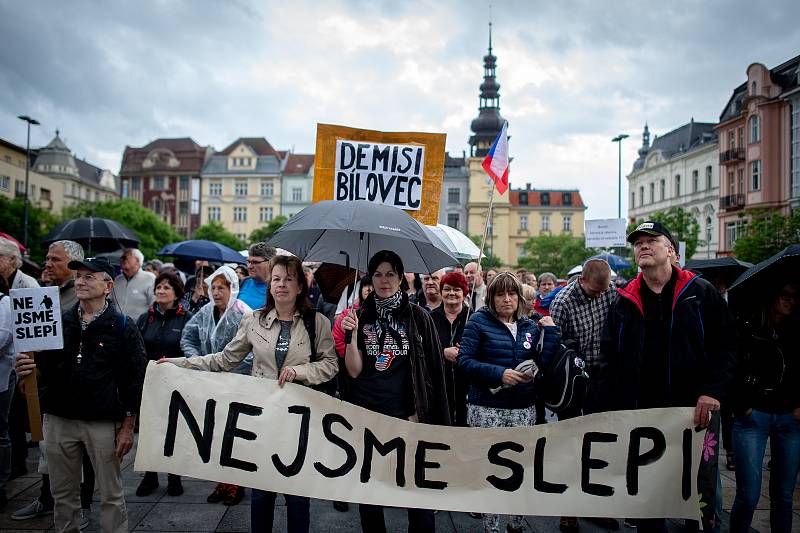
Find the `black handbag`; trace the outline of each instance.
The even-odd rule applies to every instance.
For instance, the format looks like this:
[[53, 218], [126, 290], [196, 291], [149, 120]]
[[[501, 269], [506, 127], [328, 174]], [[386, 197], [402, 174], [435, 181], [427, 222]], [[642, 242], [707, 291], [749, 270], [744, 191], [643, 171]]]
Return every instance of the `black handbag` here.
[[[546, 407], [557, 414], [567, 413], [574, 414], [581, 412], [585, 400], [588, 386], [589, 376], [585, 369], [585, 362], [580, 354], [576, 351], [574, 341], [566, 341], [559, 345], [548, 364], [539, 364], [539, 371], [534, 378], [535, 390], [539, 399], [543, 401]], [[541, 332], [537, 346], [538, 359], [541, 359], [544, 337], [544, 332]]]

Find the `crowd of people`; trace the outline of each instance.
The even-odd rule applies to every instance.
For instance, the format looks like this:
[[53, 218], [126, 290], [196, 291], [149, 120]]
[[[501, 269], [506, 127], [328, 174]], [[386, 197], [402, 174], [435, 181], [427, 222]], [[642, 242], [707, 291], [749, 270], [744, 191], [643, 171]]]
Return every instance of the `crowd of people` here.
[[[204, 371], [236, 373], [313, 387], [378, 413], [419, 423], [473, 427], [516, 427], [547, 423], [554, 414], [546, 413], [533, 378], [536, 365], [545, 365], [561, 344], [569, 342], [584, 359], [590, 379], [585, 401], [578, 410], [560, 413], [560, 419], [613, 410], [692, 406], [700, 427], [722, 406], [732, 429], [724, 436], [736, 477], [736, 494], [730, 518], [731, 531], [748, 531], [761, 491], [761, 471], [768, 439], [772, 450], [770, 491], [772, 532], [789, 532], [792, 527], [792, 499], [800, 463], [800, 316], [797, 293], [800, 277], [776, 279], [734, 314], [725, 295], [702, 277], [677, 265], [677, 245], [666, 227], [650, 221], [628, 235], [640, 273], [617, 289], [607, 261], [587, 260], [581, 273], [566, 283], [551, 272], [486, 270], [475, 262], [430, 273], [406, 273], [401, 257], [388, 249], [377, 253], [342, 296], [322, 294], [310, 267], [262, 242], [249, 247], [246, 268], [198, 261], [190, 274], [129, 249], [122, 252], [119, 270], [104, 257], [86, 258], [80, 244], [61, 240], [50, 245], [40, 281], [22, 273], [19, 247], [0, 238], [0, 510], [6, 511], [5, 483], [27, 471], [26, 395], [39, 394], [44, 418], [38, 472], [43, 477], [38, 498], [9, 514], [14, 521], [52, 514], [56, 532], [76, 532], [87, 526], [95, 486], [99, 489], [102, 531], [121, 532], [129, 529], [120, 464], [133, 445], [146, 364], [149, 360]], [[63, 348], [34, 354], [14, 353], [9, 290], [41, 285], [59, 287], [64, 339]], [[251, 531], [272, 531], [276, 494], [252, 488]], [[308, 498], [285, 494], [288, 532], [308, 532], [312, 518]], [[156, 491], [165, 475], [167, 495], [176, 497], [184, 493], [180, 476], [170, 473], [145, 472], [135, 491], [140, 497]], [[523, 517], [471, 513], [486, 532], [524, 531]], [[358, 504], [361, 526], [368, 533], [386, 531], [383, 506]], [[437, 517], [434, 510], [408, 509], [409, 532], [434, 532]], [[236, 506], [249, 489], [220, 482], [207, 501]], [[620, 519], [644, 532], [665, 531], [664, 519]], [[560, 517], [561, 531], [579, 531], [576, 517]], [[23, 386], [33, 371], [39, 376], [39, 391]], [[619, 520], [591, 519], [610, 529], [619, 529]], [[348, 503], [334, 502], [336, 510], [347, 511]]]

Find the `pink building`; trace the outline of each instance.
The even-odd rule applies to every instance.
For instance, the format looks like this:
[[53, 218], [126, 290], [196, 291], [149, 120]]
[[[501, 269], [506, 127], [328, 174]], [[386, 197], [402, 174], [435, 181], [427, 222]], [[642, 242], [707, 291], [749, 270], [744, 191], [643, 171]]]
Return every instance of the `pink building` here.
[[747, 81], [735, 89], [723, 111], [716, 129], [719, 137], [720, 163], [719, 247], [717, 255], [730, 255], [735, 241], [746, 228], [749, 210], [766, 208], [788, 213], [800, 207], [800, 55], [770, 70], [758, 62], [747, 67]]

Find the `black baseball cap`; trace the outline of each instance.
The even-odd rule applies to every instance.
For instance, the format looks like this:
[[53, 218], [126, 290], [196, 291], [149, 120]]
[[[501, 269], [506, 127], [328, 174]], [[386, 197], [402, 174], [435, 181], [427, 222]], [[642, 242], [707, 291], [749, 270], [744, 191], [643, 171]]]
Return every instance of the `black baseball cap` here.
[[677, 254], [678, 246], [675, 240], [667, 228], [659, 222], [651, 221], [645, 221], [637, 226], [634, 230], [629, 233], [626, 240], [632, 244], [639, 235], [644, 234], [655, 236], [663, 236], [667, 237]]
[[106, 273], [113, 278], [115, 274], [114, 266], [104, 257], [98, 257], [94, 258], [88, 258], [82, 261], [72, 261], [68, 264], [68, 268], [72, 270], [77, 270], [84, 268], [96, 272], [102, 272]]

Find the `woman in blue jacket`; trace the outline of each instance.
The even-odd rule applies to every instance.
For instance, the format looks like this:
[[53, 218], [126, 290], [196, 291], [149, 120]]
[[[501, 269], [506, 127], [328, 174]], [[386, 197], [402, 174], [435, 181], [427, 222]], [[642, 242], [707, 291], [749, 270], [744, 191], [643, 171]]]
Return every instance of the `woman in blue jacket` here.
[[[457, 367], [470, 382], [467, 404], [467, 420], [470, 427], [506, 427], [533, 426], [536, 420], [532, 379], [531, 375], [515, 370], [519, 364], [534, 357], [539, 335], [544, 334], [543, 348], [537, 359], [548, 360], [560, 340], [560, 330], [549, 316], [541, 319], [538, 324], [526, 316], [521, 284], [512, 273], [499, 273], [487, 287], [484, 307], [475, 312], [465, 326], [457, 361]], [[494, 533], [499, 533], [499, 516], [484, 514], [484, 531]], [[523, 532], [523, 516], [512, 516], [507, 527], [509, 533]]]

